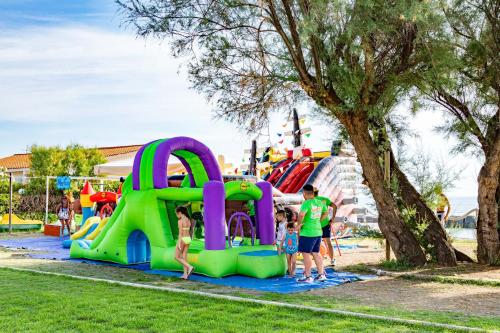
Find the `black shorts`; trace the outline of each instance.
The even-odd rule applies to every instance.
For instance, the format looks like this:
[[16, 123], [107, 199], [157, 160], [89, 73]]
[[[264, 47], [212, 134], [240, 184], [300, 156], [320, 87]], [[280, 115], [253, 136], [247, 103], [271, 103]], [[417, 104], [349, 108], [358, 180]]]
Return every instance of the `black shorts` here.
[[320, 245], [322, 240], [321, 236], [315, 237], [299, 236], [299, 241], [298, 252], [307, 253], [319, 253], [320, 251]]
[[326, 225], [328, 226], [322, 227], [322, 238], [326, 238], [330, 239], [331, 237], [331, 229], [330, 224]]

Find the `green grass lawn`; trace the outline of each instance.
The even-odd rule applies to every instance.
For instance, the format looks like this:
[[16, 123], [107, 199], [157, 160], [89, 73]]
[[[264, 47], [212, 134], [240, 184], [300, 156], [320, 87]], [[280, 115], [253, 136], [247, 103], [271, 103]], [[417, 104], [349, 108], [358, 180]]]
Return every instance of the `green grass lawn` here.
[[247, 303], [235, 302], [153, 290], [148, 290], [61, 277], [43, 275], [0, 269], [0, 279], [2, 283], [2, 290], [0, 298], [0, 332], [190, 332], [329, 332], [333, 331], [346, 332], [451, 332], [447, 330], [416, 326], [407, 326], [380, 321], [346, 317], [332, 314], [323, 314], [306, 311]]

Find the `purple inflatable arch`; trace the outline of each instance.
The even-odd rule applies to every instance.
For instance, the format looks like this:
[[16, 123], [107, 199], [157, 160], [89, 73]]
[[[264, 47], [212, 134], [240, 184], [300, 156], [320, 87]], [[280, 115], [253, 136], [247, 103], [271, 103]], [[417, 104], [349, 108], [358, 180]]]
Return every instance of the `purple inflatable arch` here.
[[[156, 147], [153, 163], [153, 183], [154, 187], [159, 189], [168, 187], [167, 173], [168, 161], [171, 154], [175, 155], [175, 151], [182, 150], [188, 151], [198, 156], [205, 169], [209, 180], [214, 181], [222, 181], [222, 176], [216, 159], [208, 147], [196, 140], [188, 137], [176, 137], [174, 138], [165, 140]], [[133, 190], [140, 190], [140, 169], [142, 156], [146, 147], [151, 144], [158, 141], [152, 141], [142, 147], [137, 153], [134, 159], [134, 164], [132, 173], [133, 183]], [[180, 156], [176, 156], [187, 170], [191, 184], [194, 185], [194, 179], [191, 168], [185, 159]]]
[[[168, 183], [166, 175], [166, 169], [168, 164], [168, 160], [171, 154], [179, 150], [185, 150], [193, 153], [198, 156], [206, 171], [209, 181], [222, 181], [222, 175], [216, 159], [208, 147], [196, 140], [188, 137], [175, 137], [159, 144], [156, 150], [153, 163], [153, 181], [154, 187], [159, 189], [168, 187]], [[186, 161], [181, 158], [181, 162], [186, 166]], [[194, 180], [190, 178], [192, 182]]]

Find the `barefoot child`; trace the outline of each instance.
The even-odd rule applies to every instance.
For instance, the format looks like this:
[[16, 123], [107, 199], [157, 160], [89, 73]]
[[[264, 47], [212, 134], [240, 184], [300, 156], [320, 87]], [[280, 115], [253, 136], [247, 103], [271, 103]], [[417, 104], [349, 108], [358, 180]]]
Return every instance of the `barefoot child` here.
[[178, 220], [178, 231], [179, 229], [178, 239], [175, 251], [175, 259], [183, 265], [184, 274], [180, 277], [187, 280], [193, 271], [194, 267], [190, 265], [187, 261], [187, 256], [188, 250], [192, 240], [191, 233], [191, 221], [189, 217], [187, 208], [183, 206], [176, 207], [176, 213]]
[[72, 205], [70, 201], [67, 196], [63, 196], [59, 205], [57, 206], [56, 211], [58, 217], [60, 221], [61, 225], [62, 234], [64, 234], [64, 230], [66, 226], [68, 231], [68, 235], [71, 236], [71, 222], [73, 218], [73, 212]]
[[296, 263], [296, 259], [298, 248], [298, 239], [297, 234], [295, 231], [295, 227], [293, 222], [287, 223], [287, 232], [284, 238], [281, 242], [278, 250], [280, 253], [283, 248], [285, 252], [287, 259], [288, 269], [288, 273], [291, 278], [295, 276]]

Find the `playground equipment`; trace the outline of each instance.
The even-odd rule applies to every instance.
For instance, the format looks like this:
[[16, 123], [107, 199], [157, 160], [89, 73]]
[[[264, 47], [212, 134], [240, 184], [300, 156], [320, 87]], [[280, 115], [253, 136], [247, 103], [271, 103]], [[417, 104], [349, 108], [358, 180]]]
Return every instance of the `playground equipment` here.
[[277, 203], [288, 205], [297, 205], [304, 201], [300, 194], [303, 185], [310, 184], [317, 188], [320, 196], [327, 197], [338, 206], [335, 222], [357, 221], [362, 216], [363, 210], [357, 208], [358, 196], [363, 193], [358, 192], [361, 182], [360, 169], [354, 151], [343, 145], [333, 156], [330, 152], [312, 152], [308, 149], [302, 149], [302, 157], [298, 159], [292, 159], [292, 151], [289, 150], [286, 158], [275, 161], [269, 173], [262, 177], [275, 186], [274, 196]]
[[[122, 196], [115, 211], [95, 240], [82, 239], [71, 243], [70, 257], [75, 258], [83, 258], [107, 261], [123, 264], [132, 264], [150, 262], [151, 269], [182, 270], [182, 266], [174, 258], [175, 249], [178, 233], [178, 223], [175, 214], [176, 206], [202, 200], [204, 207], [204, 218], [205, 240], [193, 239], [188, 254], [188, 262], [195, 267], [195, 273], [216, 277], [239, 274], [262, 278], [286, 274], [286, 261], [284, 256], [277, 255], [276, 248], [273, 244], [275, 239], [272, 193], [272, 185], [267, 182], [259, 182], [255, 184], [242, 180], [231, 181], [224, 183], [217, 161], [210, 150], [200, 142], [188, 137], [176, 137], [176, 138], [157, 140], [144, 145], [135, 156], [132, 174], [127, 177], [122, 188]], [[258, 236], [252, 238], [254, 245], [245, 241], [239, 246], [230, 247], [226, 241], [225, 230], [225, 200], [255, 201]], [[187, 175], [180, 188], [168, 186], [167, 168], [170, 155], [176, 156], [187, 170]]]
[[[63, 241], [63, 248], [70, 248], [73, 241], [82, 239], [93, 240], [104, 228], [113, 212], [113, 209], [110, 205], [110, 203], [116, 203], [118, 199], [118, 194], [114, 192], [95, 192], [89, 182], [87, 181], [82, 189], [80, 196], [80, 201], [82, 208], [82, 220], [83, 222], [79, 230], [72, 235], [69, 239]], [[98, 212], [93, 210], [96, 204], [102, 204], [102, 206]]]
[[[20, 218], [16, 215], [12, 213], [12, 217], [11, 221], [12, 225], [12, 230], [39, 230], [43, 224], [43, 222], [38, 220], [25, 220]], [[4, 214], [0, 220], [0, 231], [9, 231], [9, 214]]]

